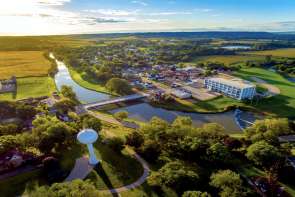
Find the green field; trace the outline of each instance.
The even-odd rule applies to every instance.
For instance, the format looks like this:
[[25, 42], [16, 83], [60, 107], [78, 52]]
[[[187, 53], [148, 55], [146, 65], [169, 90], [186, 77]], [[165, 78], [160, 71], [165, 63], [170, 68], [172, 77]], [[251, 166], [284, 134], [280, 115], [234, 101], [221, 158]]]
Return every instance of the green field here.
[[0, 100], [17, 100], [31, 97], [50, 96], [52, 92], [56, 91], [56, 89], [54, 81], [51, 77], [28, 77], [24, 78], [17, 78], [17, 90], [16, 94], [14, 93], [8, 93], [0, 94]]
[[100, 84], [89, 81], [86, 81], [86, 80], [82, 78], [81, 74], [74, 70], [70, 68], [68, 69], [70, 69], [70, 73], [72, 77], [73, 80], [81, 86], [88, 89], [100, 92], [110, 94], [114, 94], [112, 93], [104, 86], [100, 85]]
[[44, 53], [45, 52], [39, 51], [5, 51], [0, 52], [0, 79], [4, 79], [12, 77], [10, 76], [23, 77], [44, 76], [47, 76], [49, 71], [51, 67], [51, 62], [45, 58]]
[[259, 55], [264, 56], [269, 55], [277, 57], [284, 57], [291, 58], [295, 58], [295, 48], [285, 48], [287, 49], [283, 49], [269, 50], [261, 51], [245, 52], [241, 54], [255, 55]]
[[207, 56], [199, 57], [194, 60], [197, 62], [216, 62], [223, 63], [227, 65], [249, 61], [263, 60], [264, 58], [263, 56], [253, 55], [218, 55], [216, 56]]
[[186, 100], [176, 99], [177, 103], [173, 104], [165, 105], [160, 105], [162, 107], [174, 110], [188, 111], [190, 112], [194, 111], [208, 113], [222, 112], [231, 107], [235, 106], [246, 107], [253, 110], [264, 112], [269, 115], [275, 115], [283, 117], [295, 117], [295, 88], [294, 84], [286, 79], [282, 76], [274, 72], [267, 70], [259, 68], [244, 68], [234, 73], [235, 76], [251, 81], [251, 77], [254, 76], [264, 80], [280, 89], [281, 93], [282, 94], [278, 95], [258, 101], [254, 101], [252, 105], [248, 104], [242, 102], [228, 97], [222, 96], [211, 100], [205, 101], [198, 101], [194, 103]]
[[280, 116], [285, 117], [294, 117], [295, 115], [295, 88], [294, 83], [291, 82], [286, 79], [282, 76], [274, 72], [267, 70], [259, 68], [244, 68], [239, 71], [235, 73], [235, 76], [250, 80], [251, 76], [255, 76], [266, 81], [271, 84], [276, 86], [280, 89], [281, 93], [280, 95], [277, 95], [273, 97], [261, 100], [258, 104], [253, 106], [261, 111], [263, 111]]

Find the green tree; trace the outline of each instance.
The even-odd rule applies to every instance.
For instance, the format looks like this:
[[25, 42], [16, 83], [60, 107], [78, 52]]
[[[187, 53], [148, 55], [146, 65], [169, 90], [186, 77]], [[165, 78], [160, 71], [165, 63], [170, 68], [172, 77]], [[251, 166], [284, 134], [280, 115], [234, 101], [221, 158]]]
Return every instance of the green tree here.
[[155, 162], [158, 158], [161, 153], [161, 147], [157, 141], [153, 140], [146, 140], [143, 145], [136, 150], [140, 155], [141, 155], [147, 160], [151, 162]]
[[256, 121], [254, 125], [246, 129], [246, 134], [248, 139], [249, 139], [253, 142], [264, 140], [272, 144], [277, 144], [279, 135], [280, 136], [289, 134], [293, 132], [289, 127], [289, 123], [287, 119], [267, 119], [263, 120], [260, 120]]
[[43, 186], [36, 189], [35, 191], [31, 192], [29, 196], [34, 197], [85, 197], [97, 197], [101, 196], [99, 192], [91, 182], [79, 180], [78, 179], [71, 182], [57, 183], [54, 184], [49, 187], [47, 186]]
[[76, 104], [75, 101], [72, 100], [67, 98], [63, 98], [65, 99], [62, 99], [54, 104], [53, 107], [57, 109], [60, 113], [67, 113], [69, 111], [74, 111], [75, 109]]
[[120, 153], [124, 148], [124, 140], [122, 138], [118, 137], [111, 137], [113, 138], [109, 138], [107, 139], [108, 145], [111, 149], [118, 153]]
[[128, 118], [128, 112], [126, 111], [118, 111], [120, 112], [116, 112], [114, 115], [114, 116], [117, 120], [121, 121], [127, 118]]
[[61, 94], [65, 97], [74, 101], [77, 102], [78, 99], [77, 98], [75, 93], [72, 88], [73, 87], [63, 85], [61, 88]]
[[216, 143], [212, 145], [211, 145], [209, 149], [207, 149], [208, 159], [214, 162], [222, 162], [220, 163], [229, 162], [227, 161], [231, 160], [231, 154], [227, 147], [220, 143]]
[[0, 136], [0, 154], [2, 154], [10, 150], [18, 147], [19, 146], [17, 142], [18, 142], [16, 136], [8, 135], [3, 135], [5, 136]]
[[239, 174], [236, 173], [230, 170], [221, 170], [216, 173], [213, 173], [210, 178], [211, 180], [210, 185], [219, 189], [220, 191], [220, 193], [219, 193], [221, 197], [241, 197], [245, 196], [245, 193], [242, 186], [242, 181]]
[[153, 117], [148, 124], [146, 124], [140, 128], [142, 133], [149, 139], [153, 140], [158, 138], [160, 134], [166, 132], [169, 127], [169, 123], [157, 117]]
[[211, 196], [210, 194], [206, 192], [196, 191], [187, 191], [183, 193], [182, 197], [211, 197]]
[[102, 129], [102, 125], [101, 121], [97, 118], [89, 115], [86, 115], [82, 117], [83, 122], [83, 126], [84, 128], [88, 128], [93, 129], [98, 132]]
[[131, 133], [126, 136], [126, 145], [133, 146], [131, 147], [139, 148], [144, 142], [144, 136], [139, 132], [135, 131]]
[[166, 186], [172, 188], [178, 193], [180, 194], [187, 190], [192, 188], [197, 185], [197, 184], [200, 180], [200, 177], [197, 171], [198, 168], [195, 166], [189, 165], [183, 162], [179, 161], [174, 161], [166, 164], [159, 170], [158, 171], [151, 174], [148, 179], [148, 183], [153, 186]]
[[275, 165], [282, 162], [283, 158], [282, 154], [280, 152], [276, 147], [271, 145], [264, 141], [260, 141], [253, 144], [248, 147], [246, 155], [248, 159], [252, 161], [257, 165], [259, 165], [267, 169], [269, 169]]
[[113, 78], [109, 80], [106, 85], [107, 89], [109, 89], [111, 91], [121, 95], [127, 95], [132, 93], [132, 89], [128, 82], [129, 81], [127, 81], [123, 79], [117, 78]]

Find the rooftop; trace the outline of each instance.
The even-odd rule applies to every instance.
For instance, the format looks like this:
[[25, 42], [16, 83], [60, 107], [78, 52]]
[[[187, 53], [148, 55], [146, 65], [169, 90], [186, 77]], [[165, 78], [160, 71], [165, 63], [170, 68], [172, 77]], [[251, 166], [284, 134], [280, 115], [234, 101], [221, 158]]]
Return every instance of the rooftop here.
[[239, 88], [249, 88], [256, 87], [255, 84], [254, 84], [249, 81], [244, 80], [237, 78], [224, 78], [218, 77], [214, 77], [212, 78], [208, 78], [209, 80], [217, 82], [228, 85]]

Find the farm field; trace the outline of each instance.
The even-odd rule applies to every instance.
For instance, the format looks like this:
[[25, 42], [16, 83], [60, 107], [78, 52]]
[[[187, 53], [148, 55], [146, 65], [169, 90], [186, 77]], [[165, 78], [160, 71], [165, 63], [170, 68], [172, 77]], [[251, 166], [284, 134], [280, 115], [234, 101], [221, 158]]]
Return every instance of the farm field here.
[[261, 51], [245, 52], [240, 54], [256, 55], [259, 55], [264, 56], [269, 55], [277, 57], [282, 57], [295, 58], [295, 48], [288, 48], [284, 49], [270, 50]]
[[8, 93], [0, 94], [0, 100], [17, 100], [32, 97], [48, 96], [55, 91], [56, 91], [56, 89], [54, 81], [51, 77], [28, 77], [24, 78], [17, 78], [17, 90], [16, 94], [12, 93]]
[[44, 52], [40, 51], [3, 51], [1, 52], [0, 53], [0, 79], [6, 79], [12, 77], [10, 76], [22, 77], [26, 77], [47, 76], [48, 72], [51, 67], [51, 62], [47, 60], [44, 56]]
[[218, 62], [223, 63], [227, 65], [229, 65], [235, 63], [245, 62], [248, 61], [263, 60], [264, 58], [263, 56], [253, 55], [221, 55], [219, 56], [207, 56], [196, 58], [195, 62]]

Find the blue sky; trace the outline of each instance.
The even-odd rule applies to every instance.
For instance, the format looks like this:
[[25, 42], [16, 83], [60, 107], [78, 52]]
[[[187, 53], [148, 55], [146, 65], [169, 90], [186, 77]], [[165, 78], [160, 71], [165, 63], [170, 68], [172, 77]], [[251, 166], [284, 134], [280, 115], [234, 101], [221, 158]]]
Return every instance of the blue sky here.
[[2, 0], [0, 8], [0, 33], [1, 35], [54, 34], [89, 33], [112, 32], [126, 32], [167, 31], [207, 31], [211, 30], [238, 31], [295, 31], [295, 0], [192, 0]]

